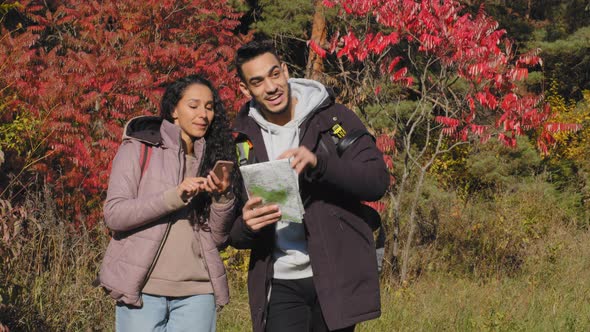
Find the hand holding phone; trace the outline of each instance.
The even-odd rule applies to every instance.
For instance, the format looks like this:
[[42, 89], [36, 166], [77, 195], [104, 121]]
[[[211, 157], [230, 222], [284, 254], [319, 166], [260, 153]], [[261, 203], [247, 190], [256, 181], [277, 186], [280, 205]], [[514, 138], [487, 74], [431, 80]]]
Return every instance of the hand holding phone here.
[[[233, 162], [229, 161], [222, 160], [218, 160], [213, 168], [207, 177], [206, 190], [207, 191], [212, 194], [222, 194], [226, 192], [229, 188], [231, 184], [231, 172], [233, 169]], [[213, 179], [217, 177], [217, 180]]]
[[223, 169], [224, 165], [228, 172], [228, 174], [231, 174], [234, 164], [232, 161], [220, 160], [218, 160], [214, 166], [213, 168], [213, 172], [217, 177], [219, 180], [223, 180], [224, 174]]

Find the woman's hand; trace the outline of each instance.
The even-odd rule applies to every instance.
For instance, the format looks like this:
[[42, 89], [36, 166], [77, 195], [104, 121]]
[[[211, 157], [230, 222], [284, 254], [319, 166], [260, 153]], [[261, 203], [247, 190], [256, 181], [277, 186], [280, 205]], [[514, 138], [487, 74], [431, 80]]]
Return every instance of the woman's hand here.
[[229, 170], [226, 166], [222, 166], [222, 176], [221, 180], [213, 171], [210, 171], [205, 183], [204, 190], [212, 194], [217, 195], [224, 194], [229, 188], [231, 183], [230, 179], [231, 175]]
[[197, 195], [201, 191], [206, 190], [206, 185], [207, 179], [203, 177], [190, 177], [184, 179], [182, 183], [177, 187], [177, 191], [182, 200], [186, 202], [191, 198]]

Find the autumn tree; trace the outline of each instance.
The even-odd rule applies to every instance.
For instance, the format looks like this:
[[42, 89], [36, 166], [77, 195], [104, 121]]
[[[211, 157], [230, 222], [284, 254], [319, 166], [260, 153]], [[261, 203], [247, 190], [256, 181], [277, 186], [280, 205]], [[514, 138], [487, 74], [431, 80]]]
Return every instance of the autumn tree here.
[[590, 203], [590, 163], [587, 157], [590, 152], [590, 90], [583, 91], [583, 100], [577, 102], [574, 100], [568, 100], [559, 94], [559, 84], [556, 80], [552, 80], [547, 96], [547, 100], [556, 114], [556, 120], [564, 122], [568, 122], [581, 124], [583, 129], [574, 133], [568, 132], [559, 133], [555, 135], [556, 140], [556, 144], [552, 149], [552, 153], [548, 161], [549, 166], [553, 171], [554, 181], [558, 183], [560, 187], [564, 187], [568, 184], [574, 187], [575, 192], [579, 193], [582, 197], [581, 205], [585, 207], [584, 211], [589, 211]]
[[[558, 92], [566, 98], [579, 100], [583, 99], [582, 91], [590, 88], [590, 62], [587, 57], [589, 45], [587, 41], [590, 24], [590, 3], [586, 0], [571, 0], [567, 1], [551, 0], [519, 0], [515, 1], [475, 0], [470, 1], [460, 0], [472, 12], [476, 12], [481, 6], [485, 6], [486, 12], [498, 21], [500, 28], [507, 30], [508, 35], [516, 41], [515, 45], [519, 49], [541, 49], [539, 55], [544, 59], [544, 65], [543, 70], [535, 70], [534, 76], [545, 77], [547, 81], [556, 77], [560, 82]], [[541, 85], [535, 77], [534, 85]], [[544, 87], [534, 87], [539, 91]]]
[[[418, 204], [428, 170], [438, 158], [462, 144], [496, 139], [508, 146], [516, 146], [518, 136], [529, 135], [536, 137], [538, 148], [544, 153], [554, 141], [552, 134], [560, 130], [576, 130], [578, 126], [550, 123], [552, 115], [549, 105], [544, 104], [542, 96], [530, 94], [517, 84], [528, 76], [528, 67], [541, 65], [541, 60], [535, 52], [518, 55], [503, 29], [498, 29], [498, 23], [481, 10], [475, 15], [468, 14], [457, 1], [361, 0], [325, 0], [324, 5], [338, 9], [342, 18], [363, 18], [368, 24], [351, 26], [347, 31], [335, 32], [328, 47], [323, 47], [311, 40], [309, 45], [319, 55], [347, 60], [350, 65], [361, 64], [361, 70], [356, 73], [355, 80], [374, 90], [358, 108], [370, 123], [370, 117], [381, 117], [381, 125], [375, 128], [383, 133], [377, 143], [386, 153], [390, 167], [392, 158], [400, 162], [396, 166], [396, 184], [389, 193], [390, 215], [388, 246], [386, 260], [390, 265], [389, 273], [398, 273], [401, 280], [408, 280], [409, 262], [417, 227]], [[365, 78], [377, 78], [381, 75], [386, 80]], [[371, 114], [367, 105], [373, 105]]]
[[[236, 74], [228, 69], [237, 48], [245, 39], [234, 33], [241, 17], [224, 1], [82, 1], [76, 0], [39, 2], [24, 0], [9, 15], [19, 18], [18, 24], [0, 26], [0, 100], [8, 101], [0, 115], [4, 124], [15, 124], [21, 119], [35, 119], [37, 125], [33, 131], [23, 131], [21, 139], [37, 148], [27, 149], [24, 155], [12, 152], [11, 163], [16, 164], [20, 158], [19, 167], [41, 175], [46, 182], [54, 185], [58, 202], [78, 220], [91, 225], [100, 218], [100, 208], [109, 172], [109, 165], [120, 142], [123, 124], [131, 117], [144, 114], [157, 114], [160, 97], [165, 83], [189, 73], [202, 72], [214, 81], [228, 109], [235, 109], [238, 100]], [[9, 184], [15, 186], [24, 182], [20, 180]], [[8, 187], [8, 183], [2, 183], [3, 191]]]

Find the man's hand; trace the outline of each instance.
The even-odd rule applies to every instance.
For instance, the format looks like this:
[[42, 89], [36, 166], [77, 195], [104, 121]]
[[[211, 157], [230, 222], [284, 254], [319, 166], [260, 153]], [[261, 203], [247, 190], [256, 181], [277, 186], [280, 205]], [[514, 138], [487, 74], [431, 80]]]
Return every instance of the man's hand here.
[[185, 202], [196, 195], [201, 191], [206, 189], [206, 185], [207, 179], [202, 177], [190, 177], [184, 179], [182, 183], [177, 187], [177, 191], [182, 200]]
[[251, 197], [245, 204], [242, 211], [243, 219], [248, 229], [255, 232], [268, 225], [275, 223], [281, 219], [281, 213], [277, 204], [268, 205], [262, 205], [262, 198], [258, 197]]
[[308, 167], [314, 169], [317, 165], [317, 156], [313, 153], [303, 146], [287, 150], [280, 155], [277, 159], [289, 158], [292, 157], [291, 163], [291, 167], [294, 168], [298, 175], [300, 174], [308, 168]]

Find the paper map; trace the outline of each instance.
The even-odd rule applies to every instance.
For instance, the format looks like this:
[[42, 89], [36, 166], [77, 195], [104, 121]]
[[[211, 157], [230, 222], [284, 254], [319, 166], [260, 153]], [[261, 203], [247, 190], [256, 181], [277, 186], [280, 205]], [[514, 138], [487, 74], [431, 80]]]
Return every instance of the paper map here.
[[292, 222], [301, 223], [303, 218], [304, 210], [299, 192], [298, 183], [298, 175], [290, 165], [289, 159], [278, 160], [242, 166], [240, 168], [246, 188], [248, 192], [248, 197], [257, 196], [263, 198], [263, 204], [274, 203], [279, 205], [282, 215], [282, 220]]

